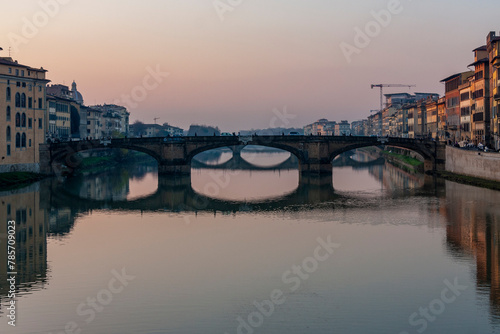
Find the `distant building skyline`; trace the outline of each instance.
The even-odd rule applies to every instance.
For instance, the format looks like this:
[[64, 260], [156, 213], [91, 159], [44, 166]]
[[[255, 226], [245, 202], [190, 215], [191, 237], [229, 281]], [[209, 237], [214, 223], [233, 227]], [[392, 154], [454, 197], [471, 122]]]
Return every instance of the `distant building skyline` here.
[[[389, 9], [389, 1], [279, 1], [271, 3], [261, 0], [245, 2], [220, 16], [211, 1], [165, 2], [151, 0], [149, 7], [131, 0], [120, 1], [52, 2], [58, 5], [51, 9], [34, 0], [4, 3], [0, 18], [4, 33], [0, 38], [0, 56], [9, 57], [9, 46], [13, 59], [49, 70], [47, 77], [53, 82], [78, 82], [80, 91], [85, 92], [86, 105], [109, 104], [122, 104], [126, 95], [135, 107], [125, 105], [131, 113], [131, 124], [137, 119], [149, 124], [156, 117], [186, 129], [192, 123], [217, 125], [224, 131], [270, 127], [274, 109], [286, 107], [295, 117], [287, 123], [274, 126], [299, 127], [321, 118], [355, 120], [366, 117], [369, 110], [378, 109], [378, 91], [370, 89], [370, 84], [381, 83], [417, 84], [415, 89], [387, 89], [385, 93], [428, 91], [444, 95], [444, 86], [438, 81], [452, 74], [466, 71], [474, 48], [484, 43], [485, 32], [500, 30], [496, 14], [500, 4], [492, 0], [484, 0], [473, 3], [461, 1], [401, 1], [384, 27], [379, 14]], [[467, 21], [478, 6], [484, 8], [481, 19], [472, 26], [455, 24]], [[343, 42], [357, 47], [359, 53], [354, 53], [348, 63], [341, 47]], [[363, 40], [360, 36], [372, 22], [379, 22], [379, 29]]]

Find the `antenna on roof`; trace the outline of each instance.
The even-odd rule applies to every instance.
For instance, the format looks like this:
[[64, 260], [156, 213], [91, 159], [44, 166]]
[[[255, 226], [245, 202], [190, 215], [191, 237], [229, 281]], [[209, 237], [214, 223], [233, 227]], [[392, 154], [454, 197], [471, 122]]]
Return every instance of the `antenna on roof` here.
[[11, 57], [11, 48], [9, 45], [9, 57]]

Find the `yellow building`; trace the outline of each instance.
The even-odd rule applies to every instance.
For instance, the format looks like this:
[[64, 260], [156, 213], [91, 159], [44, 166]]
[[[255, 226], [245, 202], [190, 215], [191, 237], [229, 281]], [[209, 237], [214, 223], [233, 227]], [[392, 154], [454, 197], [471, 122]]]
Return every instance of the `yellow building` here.
[[46, 71], [42, 68], [38, 69], [20, 64], [9, 57], [0, 57], [0, 119], [2, 120], [0, 128], [0, 172], [22, 171], [39, 172], [39, 144], [44, 143], [46, 128], [46, 85], [50, 81], [46, 79]]
[[[0, 245], [6, 245], [8, 240], [7, 227], [9, 220], [15, 221], [16, 251], [16, 286], [22, 286], [21, 290], [28, 290], [33, 289], [38, 285], [43, 284], [47, 278], [47, 247], [48, 217], [46, 209], [42, 205], [42, 196], [39, 185], [33, 185], [13, 193], [0, 193]], [[7, 252], [5, 247], [0, 253], [0, 300], [6, 296], [9, 288], [6, 281], [8, 264]]]
[[64, 140], [72, 137], [77, 139], [80, 135], [80, 106], [75, 101], [47, 94], [47, 100], [48, 116], [49, 120], [48, 135], [51, 139], [60, 139]]
[[445, 97], [438, 98], [437, 107], [438, 116], [437, 121], [437, 129], [438, 137], [440, 141], [444, 141], [447, 140], [446, 131], [447, 118], [446, 111], [446, 101]]

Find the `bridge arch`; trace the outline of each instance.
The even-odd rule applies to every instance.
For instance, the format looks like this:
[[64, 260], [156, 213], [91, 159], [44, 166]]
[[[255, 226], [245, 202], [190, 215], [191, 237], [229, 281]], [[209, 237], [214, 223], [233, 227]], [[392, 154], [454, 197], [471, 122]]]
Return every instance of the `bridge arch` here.
[[146, 147], [124, 143], [113, 143], [113, 145], [109, 145], [104, 141], [79, 141], [49, 144], [50, 149], [49, 150], [50, 154], [49, 163], [52, 168], [57, 170], [56, 165], [63, 164], [69, 168], [71, 172], [78, 167], [81, 161], [74, 156], [78, 153], [96, 150], [125, 149], [144, 153], [156, 160], [160, 166], [162, 159], [161, 155], [157, 152]]
[[427, 172], [436, 170], [436, 167], [438, 163], [438, 158], [436, 152], [436, 144], [438, 143], [425, 141], [413, 140], [411, 141], [399, 138], [387, 138], [386, 142], [382, 141], [377, 143], [371, 142], [357, 142], [346, 145], [331, 152], [329, 159], [332, 161], [339, 155], [354, 149], [384, 145], [409, 150], [418, 154], [424, 159], [424, 170]]
[[[253, 143], [243, 144], [237, 145], [242, 147], [251, 146], [255, 146], [268, 147], [280, 149], [289, 153], [294, 156], [300, 161], [304, 161], [305, 157], [304, 152], [292, 146], [285, 145], [280, 143], [268, 142], [270, 143]], [[186, 158], [187, 162], [190, 164], [193, 158], [197, 155], [204, 152], [215, 149], [227, 147], [231, 147], [229, 145], [222, 143], [215, 144], [211, 144], [201, 147], [199, 147], [189, 152]]]

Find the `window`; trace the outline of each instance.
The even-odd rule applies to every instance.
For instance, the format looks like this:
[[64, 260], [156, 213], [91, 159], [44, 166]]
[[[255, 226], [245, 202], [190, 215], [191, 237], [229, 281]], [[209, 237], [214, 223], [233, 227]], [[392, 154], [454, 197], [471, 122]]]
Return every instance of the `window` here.
[[7, 146], [7, 156], [11, 156], [11, 146], [9, 143]]
[[19, 69], [16, 69], [15, 74], [17, 76], [19, 76]]
[[11, 110], [10, 106], [7, 106], [6, 115], [6, 121], [11, 121]]
[[21, 106], [21, 95], [18, 93], [16, 93], [15, 98], [15, 106], [16, 108], [20, 108]]
[[28, 85], [28, 88], [31, 93], [32, 89], [32, 85], [30, 85], [32, 84]]
[[12, 88], [8, 87], [6, 89], [6, 99], [7, 101], [11, 101], [11, 89]]
[[21, 87], [21, 83], [20, 82], [16, 82], [16, 87]]
[[482, 113], [475, 113], [473, 116], [473, 121], [476, 122], [484, 121], [484, 113], [480, 112]]
[[40, 98], [38, 100], [38, 107], [39, 109], [43, 109], [43, 100], [44, 99]]
[[22, 84], [22, 87], [26, 88], [24, 87], [26, 87], [26, 83], [24, 81]]
[[7, 126], [6, 131], [6, 141], [9, 142], [11, 141], [11, 130], [10, 126]]
[[38, 128], [41, 129], [43, 128], [43, 125], [42, 118], [39, 118], [38, 121]]
[[21, 139], [22, 148], [26, 148], [26, 135], [27, 134], [23, 133]]
[[20, 148], [21, 146], [21, 135], [18, 133], [16, 133], [16, 148]]
[[42, 86], [38, 86], [39, 90], [39, 92], [42, 92]]
[[26, 108], [26, 95], [23, 93], [21, 96], [21, 108]]
[[484, 93], [483, 89], [482, 89], [475, 91], [473, 94], [473, 98], [475, 99], [479, 98], [484, 97]]
[[15, 124], [16, 122], [16, 127], [20, 127], [21, 123], [21, 121], [20, 114], [18, 113], [16, 113]]
[[32, 118], [29, 118], [28, 121], [28, 128], [31, 129], [32, 127]]
[[32, 108], [32, 104], [33, 100], [30, 96], [28, 99], [28, 108], [32, 109], [30, 108]]
[[21, 117], [21, 127], [24, 127], [25, 129], [26, 125], [26, 115], [24, 112]]
[[9, 68], [8, 71], [9, 74], [12, 74], [12, 68]]
[[29, 147], [33, 146], [32, 145], [31, 143], [33, 142], [31, 141], [33, 140], [29, 139]]
[[25, 72], [24, 70], [23, 70], [21, 70], [21, 76], [23, 76], [24, 78]]

